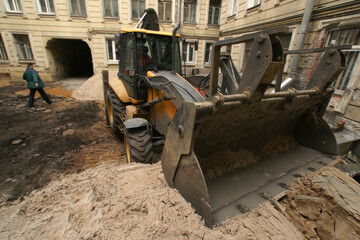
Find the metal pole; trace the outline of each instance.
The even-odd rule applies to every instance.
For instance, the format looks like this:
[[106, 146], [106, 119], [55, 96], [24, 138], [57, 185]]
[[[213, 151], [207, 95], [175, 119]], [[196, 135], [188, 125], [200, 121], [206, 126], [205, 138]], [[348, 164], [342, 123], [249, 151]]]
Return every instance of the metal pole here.
[[175, 70], [175, 63], [176, 55], [175, 57], [176, 50], [175, 48], [179, 45], [176, 45], [176, 41], [177, 41], [176, 37], [176, 33], [177, 31], [180, 27], [180, 23], [178, 23], [174, 29], [173, 31], [172, 42], [172, 72], [174, 75], [176, 71]]
[[180, 23], [181, 16], [180, 18], [181, 10], [181, 0], [178, 0], [177, 6], [178, 4], [178, 9], [177, 9], [178, 11], [177, 16], [177, 20], [176, 21], [179, 25]]
[[[295, 50], [300, 50], [303, 48], [306, 34], [308, 30], [309, 26], [310, 19], [311, 17], [315, 2], [315, 0], [308, 0], [305, 7], [303, 16], [299, 31], [298, 37], [296, 45]], [[295, 75], [296, 75], [299, 62], [300, 62], [300, 57], [302, 57], [298, 54], [294, 56], [293, 57], [292, 62], [290, 68], [291, 78], [296, 79], [297, 79]]]
[[145, 12], [135, 27], [136, 28], [138, 28], [140, 24], [143, 20], [147, 14], [147, 12]]

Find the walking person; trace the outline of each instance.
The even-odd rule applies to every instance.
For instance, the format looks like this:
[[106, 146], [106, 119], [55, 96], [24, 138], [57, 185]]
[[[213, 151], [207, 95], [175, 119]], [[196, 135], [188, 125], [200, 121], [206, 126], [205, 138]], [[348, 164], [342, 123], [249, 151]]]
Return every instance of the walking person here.
[[48, 96], [43, 89], [44, 85], [40, 77], [34, 68], [32, 63], [29, 63], [23, 75], [23, 79], [27, 81], [27, 85], [30, 91], [27, 107], [31, 108], [32, 107], [33, 107], [35, 93], [38, 91], [43, 99], [47, 102], [45, 103], [51, 104], [52, 102], [49, 98]]

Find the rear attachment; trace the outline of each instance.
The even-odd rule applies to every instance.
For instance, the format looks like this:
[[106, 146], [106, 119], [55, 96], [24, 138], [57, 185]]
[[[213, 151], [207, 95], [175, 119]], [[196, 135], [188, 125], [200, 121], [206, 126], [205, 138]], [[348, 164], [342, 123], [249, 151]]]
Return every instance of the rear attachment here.
[[[310, 171], [315, 171], [334, 160], [323, 154], [336, 154], [336, 140], [330, 128], [322, 118], [333, 91], [327, 88], [345, 66], [340, 51], [332, 49], [325, 53], [309, 83], [307, 90], [297, 91], [293, 89], [284, 92], [264, 93], [268, 86], [283, 66], [282, 47], [277, 38], [265, 33], [255, 35], [248, 65], [240, 81], [236, 80], [237, 90], [227, 88], [226, 92], [236, 92], [235, 94], [225, 95], [217, 93], [218, 80], [211, 75], [210, 92], [211, 96], [206, 102], [184, 102], [176, 113], [169, 127], [161, 159], [164, 175], [169, 186], [177, 188], [183, 197], [192, 204], [198, 214], [204, 217], [206, 225], [210, 227], [214, 224], [223, 221], [229, 217], [251, 210], [263, 202], [276, 196], [289, 187], [294, 179]], [[246, 36], [241, 38], [217, 42], [214, 46], [213, 73], [218, 71], [219, 63], [217, 59], [221, 46], [237, 43], [251, 38]]]

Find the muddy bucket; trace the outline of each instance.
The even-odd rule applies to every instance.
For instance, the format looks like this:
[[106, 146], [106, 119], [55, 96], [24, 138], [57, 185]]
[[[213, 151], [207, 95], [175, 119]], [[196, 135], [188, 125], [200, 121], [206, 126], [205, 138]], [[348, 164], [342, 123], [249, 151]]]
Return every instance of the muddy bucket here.
[[269, 94], [265, 94], [261, 101], [250, 103], [245, 103], [242, 94], [225, 96], [217, 95], [211, 100], [200, 103], [185, 102], [177, 112], [169, 128], [161, 159], [163, 172], [169, 186], [176, 188], [185, 199], [190, 202], [196, 210], [205, 220], [206, 225], [210, 227], [217, 223], [225, 220], [229, 217], [246, 212], [287, 189], [295, 178], [301, 176], [304, 172], [315, 171], [333, 160], [323, 154], [336, 154], [336, 140], [330, 128], [321, 117], [332, 93], [328, 91], [322, 94], [317, 94], [312, 90], [303, 90], [295, 94], [291, 91]]

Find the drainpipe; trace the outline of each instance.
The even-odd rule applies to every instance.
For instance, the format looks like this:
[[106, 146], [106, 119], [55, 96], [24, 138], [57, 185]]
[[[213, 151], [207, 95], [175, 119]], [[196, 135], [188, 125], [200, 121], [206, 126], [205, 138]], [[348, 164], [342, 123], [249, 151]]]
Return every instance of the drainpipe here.
[[177, 20], [176, 21], [179, 25], [180, 23], [181, 16], [180, 18], [181, 10], [181, 0], [178, 0], [177, 6], [178, 4], [178, 9], [177, 9], [178, 11], [177, 16]]
[[176, 25], [174, 29], [173, 28], [172, 45], [172, 74], [175, 74], [175, 54], [176, 48], [175, 50], [176, 40], [176, 34], [181, 25], [180, 19], [181, 7], [180, 9], [181, 0], [178, 0], [177, 3], [177, 14]]
[[175, 61], [176, 45], [177, 47], [176, 43], [177, 39], [176, 41], [176, 35], [177, 31], [180, 27], [180, 23], [179, 22], [173, 30], [172, 41], [172, 73], [175, 74]]
[[[299, 31], [298, 37], [296, 45], [295, 50], [302, 50], [304, 45], [305, 37], [308, 30], [309, 26], [310, 19], [312, 14], [315, 3], [315, 0], [308, 0], [305, 7], [303, 16]], [[295, 54], [293, 57], [292, 62], [290, 67], [291, 79], [292, 77], [295, 81], [295, 85], [299, 84], [297, 76], [298, 65], [299, 65], [301, 54]]]

